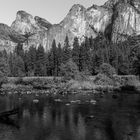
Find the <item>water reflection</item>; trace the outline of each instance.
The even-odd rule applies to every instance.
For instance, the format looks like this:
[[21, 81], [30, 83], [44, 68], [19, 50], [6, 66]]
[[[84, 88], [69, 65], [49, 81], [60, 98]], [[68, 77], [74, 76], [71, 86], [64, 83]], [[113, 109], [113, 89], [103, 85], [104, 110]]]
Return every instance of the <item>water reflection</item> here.
[[19, 97], [13, 96], [11, 95], [7, 97], [0, 97], [0, 111], [11, 109], [17, 107], [19, 104], [21, 107], [19, 114], [16, 116], [12, 116], [11, 120], [20, 126], [18, 130], [14, 125], [15, 123], [12, 125], [0, 123], [0, 140], [140, 140], [140, 112], [139, 108], [140, 104], [140, 95], [125, 95], [121, 96], [117, 99], [114, 99], [110, 96], [106, 96], [101, 99], [96, 99], [98, 104], [94, 105], [89, 103], [84, 103], [86, 102], [80, 104], [76, 103], [66, 107], [66, 103], [70, 101], [65, 99], [65, 102], [55, 102], [54, 98], [48, 97], [38, 97], [39, 103], [33, 103], [34, 96], [28, 96], [20, 97], [21, 99], [19, 101]]

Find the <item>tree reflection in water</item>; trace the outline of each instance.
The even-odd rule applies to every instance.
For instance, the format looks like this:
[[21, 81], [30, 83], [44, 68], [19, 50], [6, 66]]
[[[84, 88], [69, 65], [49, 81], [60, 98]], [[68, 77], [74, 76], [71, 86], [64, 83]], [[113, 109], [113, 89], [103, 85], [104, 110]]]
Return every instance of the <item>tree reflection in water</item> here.
[[[20, 112], [18, 116], [15, 116], [11, 119], [18, 120], [19, 130], [10, 125], [0, 123], [0, 140], [140, 140], [140, 109], [139, 111], [140, 103], [140, 95], [136, 94], [132, 95], [128, 95], [124, 94], [126, 95], [121, 96], [117, 99], [114, 99], [110, 96], [106, 96], [101, 99], [96, 99], [98, 100], [96, 105], [84, 102], [83, 104], [74, 103], [69, 106], [65, 106], [66, 102], [55, 102], [53, 98], [45, 97], [39, 97], [39, 103], [33, 103], [32, 101], [34, 97], [30, 96], [26, 97], [26, 96], [22, 98], [21, 103], [22, 101], [22, 107]], [[12, 106], [11, 103], [12, 103], [16, 106], [15, 102], [17, 102], [17, 98], [7, 97], [0, 97], [1, 104], [0, 108], [7, 108], [7, 106]], [[69, 99], [66, 100], [69, 102]]]

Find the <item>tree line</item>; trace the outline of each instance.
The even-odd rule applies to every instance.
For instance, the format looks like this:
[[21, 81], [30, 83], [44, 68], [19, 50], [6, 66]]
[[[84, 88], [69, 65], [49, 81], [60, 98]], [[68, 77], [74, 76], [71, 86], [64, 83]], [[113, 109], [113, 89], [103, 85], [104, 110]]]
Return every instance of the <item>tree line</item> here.
[[16, 46], [14, 51], [9, 54], [8, 55], [6, 51], [5, 50], [0, 52], [0, 57], [3, 62], [8, 65], [7, 66], [8, 72], [8, 76], [14, 77], [25, 76], [61, 76], [61, 66], [66, 63], [70, 60], [72, 60], [77, 66], [79, 71], [89, 75], [94, 75], [98, 74], [99, 66], [104, 63], [107, 63], [113, 66], [116, 70], [118, 74], [125, 75], [132, 74], [139, 75], [140, 73], [140, 45], [139, 41], [140, 39], [136, 38], [129, 38], [127, 41], [116, 44], [114, 44], [107, 39], [104, 35], [100, 34], [97, 38], [93, 39], [92, 37], [89, 38], [85, 37], [85, 41], [81, 43], [79, 41], [77, 37], [74, 38], [72, 46], [70, 45], [68, 36], [67, 35], [63, 44], [56, 44], [56, 40], [53, 40], [51, 49], [47, 52], [46, 53], [42, 45], [40, 45], [36, 48], [35, 46], [30, 46], [28, 51], [23, 49], [23, 45], [24, 44], [20, 43]]

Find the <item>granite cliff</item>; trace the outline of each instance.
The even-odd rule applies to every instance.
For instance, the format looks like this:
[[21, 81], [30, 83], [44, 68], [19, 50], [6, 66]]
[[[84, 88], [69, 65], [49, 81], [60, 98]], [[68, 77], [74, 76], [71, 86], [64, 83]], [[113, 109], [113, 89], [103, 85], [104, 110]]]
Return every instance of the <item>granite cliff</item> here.
[[[34, 17], [28, 13], [24, 11], [18, 11], [15, 20], [9, 28], [7, 25], [0, 24], [0, 46], [9, 46], [13, 46], [19, 42], [24, 42], [24, 48], [27, 49], [32, 45], [37, 46], [40, 44], [44, 45], [45, 50], [49, 50], [51, 46], [53, 39], [55, 39], [57, 44], [59, 43], [63, 44], [66, 36], [68, 36], [70, 44], [72, 44], [74, 37], [78, 37], [80, 44], [84, 40], [86, 36], [88, 37], [92, 36], [93, 38], [97, 37], [99, 33], [103, 33], [111, 41], [115, 43], [126, 40], [129, 36], [136, 36], [140, 34], [140, 0], [108, 0], [105, 4], [101, 6], [93, 5], [86, 9], [84, 6], [77, 4], [72, 7], [64, 19], [58, 24], [52, 24], [46, 20], [37, 16]], [[27, 39], [27, 35], [29, 35], [28, 37]]]
[[74, 37], [78, 37], [80, 43], [84, 40], [86, 36], [95, 38], [98, 34], [100, 32], [104, 32], [106, 28], [106, 27], [111, 21], [110, 19], [112, 15], [109, 11], [104, 8], [94, 5], [91, 7], [87, 9], [81, 5], [77, 4], [72, 7], [69, 12], [66, 16], [63, 21], [62, 21], [58, 24], [52, 26], [48, 31], [47, 37], [48, 41], [48, 46], [50, 46], [52, 42], [53, 39], [55, 39], [58, 45], [59, 41], [62, 45], [66, 36], [66, 34], [69, 38], [70, 43], [72, 44], [73, 42]]
[[109, 0], [109, 1], [105, 3], [103, 7], [108, 8], [106, 9], [112, 10], [112, 19], [111, 17], [112, 22], [111, 23], [108, 27], [109, 27], [108, 29], [110, 33], [110, 37], [113, 42], [118, 43], [118, 42], [126, 40], [129, 36], [136, 36], [140, 34], [140, 1], [138, 0]]
[[5, 24], [0, 24], [0, 50], [3, 50], [4, 49], [8, 52], [13, 51], [13, 50], [17, 43], [22, 43], [26, 41], [26, 38], [21, 34], [17, 32], [10, 27]]
[[31, 35], [28, 39], [28, 44], [26, 43], [23, 44], [25, 45], [23, 46], [28, 47], [32, 45], [37, 46], [40, 44], [44, 46], [44, 48], [46, 47], [47, 39], [46, 37], [47, 31], [52, 25], [46, 20], [37, 16], [35, 17], [34, 17], [26, 12], [24, 11], [18, 11], [16, 16], [16, 20], [12, 23], [11, 28], [16, 31], [16, 32], [21, 33], [24, 35], [28, 34], [30, 35], [31, 33]]

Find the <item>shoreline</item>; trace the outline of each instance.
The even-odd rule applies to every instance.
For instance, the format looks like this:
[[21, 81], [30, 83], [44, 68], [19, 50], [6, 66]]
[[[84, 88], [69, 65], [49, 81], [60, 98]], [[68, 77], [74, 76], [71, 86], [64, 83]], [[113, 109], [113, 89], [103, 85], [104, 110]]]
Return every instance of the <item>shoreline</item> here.
[[[40, 93], [45, 94], [56, 95], [58, 94], [63, 95], [72, 94], [85, 93], [89, 93], [94, 94], [99, 93], [103, 94], [107, 92], [109, 93], [115, 91], [128, 90], [133, 90], [139, 92], [140, 90], [140, 82], [138, 78], [138, 77], [132, 75], [122, 76], [115, 75], [114, 78], [114, 79], [118, 79], [114, 82], [117, 82], [117, 84], [107, 84], [106, 81], [100, 85], [95, 83], [94, 81], [96, 78], [96, 76], [92, 76], [89, 80], [82, 81], [72, 80], [65, 82], [63, 81], [61, 77], [21, 77], [23, 78], [15, 77], [9, 77], [7, 81], [7, 83], [3, 84], [1, 89], [1, 94], [8, 93], [13, 94], [11, 93], [16, 93], [20, 92], [24, 94], [29, 94], [32, 92]], [[119, 79], [119, 82], [116, 81]]]

